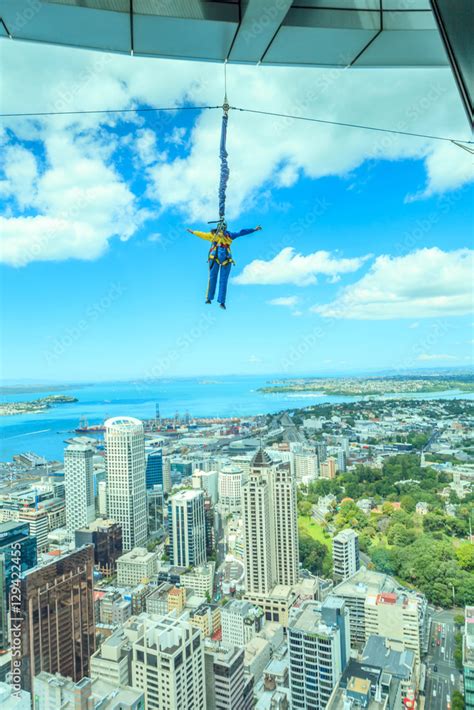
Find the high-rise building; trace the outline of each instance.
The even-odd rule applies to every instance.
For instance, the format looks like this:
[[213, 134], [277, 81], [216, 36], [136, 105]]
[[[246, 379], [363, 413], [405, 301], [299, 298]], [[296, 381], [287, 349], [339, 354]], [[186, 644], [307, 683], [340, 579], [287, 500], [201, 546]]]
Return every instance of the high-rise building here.
[[5, 554], [5, 567], [6, 583], [8, 590], [12, 582], [12, 565], [23, 572], [33, 567], [37, 564], [37, 555], [36, 540], [30, 533], [29, 524], [22, 522], [12, 522], [0, 523], [0, 554]]
[[37, 550], [36, 539], [30, 536], [28, 523], [10, 521], [0, 524], [0, 651], [8, 649], [8, 622], [7, 613], [9, 606], [9, 593], [12, 583], [12, 570], [24, 572], [37, 564]]
[[88, 674], [90, 657], [95, 649], [95, 634], [93, 588], [93, 547], [87, 546], [61, 556], [45, 566], [34, 568], [23, 573], [17, 590], [13, 586], [11, 592], [11, 612], [12, 646], [15, 650], [15, 658], [18, 662], [22, 687], [31, 692], [35, 676], [42, 671], [54, 674], [58, 672], [76, 682]]
[[251, 676], [244, 673], [244, 661], [245, 653], [243, 648], [224, 648], [210, 643], [205, 649], [206, 699], [206, 710], [250, 710], [253, 706], [253, 680]]
[[148, 532], [150, 536], [155, 536], [163, 530], [163, 512], [164, 502], [163, 489], [162, 485], [159, 484], [147, 489], [146, 493], [147, 499], [148, 525]]
[[340, 472], [345, 472], [346, 470], [346, 454], [345, 450], [341, 448], [337, 452], [337, 470]]
[[418, 601], [414, 596], [410, 597], [402, 593], [395, 592], [379, 593], [366, 596], [365, 605], [365, 628], [366, 640], [372, 635], [386, 637], [393, 641], [400, 641], [406, 649], [412, 650], [418, 663], [421, 659], [422, 649], [422, 640], [420, 636], [420, 611]]
[[120, 524], [111, 520], [97, 519], [84, 528], [79, 529], [75, 533], [75, 540], [76, 548], [91, 543], [94, 547], [94, 562], [97, 569], [106, 576], [110, 576], [115, 573], [117, 560], [122, 554], [122, 530]]
[[198, 566], [206, 563], [206, 537], [204, 503], [204, 495], [203, 490], [182, 490], [169, 498], [168, 507], [169, 555], [171, 565], [190, 566]]
[[343, 601], [329, 597], [322, 605], [317, 602], [304, 602], [301, 607], [295, 609], [291, 612], [288, 631], [290, 689], [291, 697], [291, 707], [295, 710], [325, 710], [331, 695], [340, 678], [349, 657], [350, 650], [349, 639], [349, 617]]
[[146, 453], [146, 488], [149, 489], [156, 485], [163, 485], [163, 458], [161, 449], [156, 449]]
[[129, 417], [116, 417], [105, 421], [105, 434], [107, 473], [107, 501], [109, 517], [122, 525], [123, 550], [129, 550], [146, 544], [147, 532], [144, 433], [142, 422], [137, 419]]
[[267, 596], [275, 585], [294, 585], [298, 579], [298, 543], [296, 493], [296, 484], [288, 465], [273, 463], [271, 457], [261, 448], [253, 457], [249, 478], [242, 488], [242, 500], [245, 544], [244, 551], [247, 585], [247, 591], [253, 595]]
[[97, 511], [100, 516], [105, 517], [107, 516], [107, 481], [99, 481], [97, 484]]
[[474, 707], [474, 606], [466, 606], [465, 611], [465, 621], [463, 639], [463, 669], [464, 685], [465, 707], [470, 709]]
[[191, 626], [187, 621], [173, 616], [158, 617], [153, 615], [141, 614], [134, 623], [134, 631], [137, 637], [132, 646], [132, 686], [143, 691], [147, 710], [206, 710], [206, 694], [203, 639], [199, 629]]
[[48, 540], [49, 524], [47, 511], [42, 507], [36, 505], [33, 507], [24, 507], [19, 509], [18, 514], [18, 521], [29, 523], [30, 535], [36, 539], [38, 553], [48, 549]]
[[[400, 634], [405, 634], [401, 617], [403, 605], [405, 604], [407, 617], [406, 636], [413, 639], [407, 647], [415, 650], [415, 644], [419, 647], [417, 658], [428, 650], [428, 623], [429, 619], [427, 601], [422, 594], [401, 587], [397, 580], [385, 574], [361, 568], [353, 576], [337, 585], [334, 589], [334, 594], [344, 599], [350, 615], [351, 646], [362, 648], [370, 634], [377, 634], [390, 637], [391, 633], [390, 627], [391, 619], [398, 619], [397, 624], [400, 628], [395, 628], [396, 638], [400, 640]], [[377, 609], [377, 599], [384, 597], [390, 600], [392, 594], [397, 599], [393, 606], [389, 601], [386, 608]], [[416, 613], [418, 632], [414, 630], [413, 623]]]
[[360, 566], [359, 546], [358, 535], [353, 529], [346, 529], [337, 534], [333, 540], [333, 571], [336, 581], [345, 581], [359, 570]]
[[327, 447], [326, 443], [320, 442], [316, 444], [316, 452], [318, 457], [318, 461], [321, 466], [321, 463], [325, 462], [327, 458]]
[[302, 450], [302, 451], [294, 451], [294, 467], [296, 479], [298, 483], [304, 483], [306, 484], [318, 478], [319, 474], [318, 461], [317, 455], [312, 452]]
[[264, 623], [264, 614], [261, 608], [250, 603], [244, 600], [234, 599], [230, 599], [221, 609], [221, 619], [222, 641], [223, 645], [230, 647], [234, 646], [241, 647], [245, 646], [249, 641], [261, 631]]
[[163, 492], [168, 493], [172, 490], [171, 475], [171, 456], [163, 456]]
[[321, 478], [333, 480], [336, 474], [336, 459], [333, 457], [328, 457], [325, 461], [320, 464], [320, 474]]
[[72, 534], [78, 529], [86, 526], [96, 518], [95, 508], [93, 474], [93, 459], [94, 451], [91, 446], [79, 444], [71, 444], [65, 449], [64, 462], [64, 472], [66, 515], [66, 524], [68, 531]]
[[199, 467], [193, 470], [192, 481], [193, 488], [204, 490], [206, 495], [210, 497], [214, 505], [218, 501], [218, 472], [215, 470], [201, 470]]
[[227, 514], [239, 514], [241, 510], [241, 493], [243, 477], [243, 471], [240, 467], [233, 465], [223, 466], [219, 473], [218, 485], [219, 493], [219, 507]]

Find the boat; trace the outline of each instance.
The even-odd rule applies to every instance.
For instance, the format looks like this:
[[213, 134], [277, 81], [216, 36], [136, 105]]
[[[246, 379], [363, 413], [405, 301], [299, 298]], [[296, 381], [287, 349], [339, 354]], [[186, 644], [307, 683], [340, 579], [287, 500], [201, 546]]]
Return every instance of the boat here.
[[103, 424], [93, 425], [89, 425], [87, 419], [81, 419], [78, 427], [73, 430], [77, 433], [100, 433], [105, 431], [105, 425]]

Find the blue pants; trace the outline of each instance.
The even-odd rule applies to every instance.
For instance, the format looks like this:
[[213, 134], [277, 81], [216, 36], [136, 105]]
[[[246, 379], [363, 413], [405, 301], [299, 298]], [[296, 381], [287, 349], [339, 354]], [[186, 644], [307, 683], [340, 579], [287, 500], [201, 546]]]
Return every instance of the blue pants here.
[[207, 299], [212, 301], [214, 298], [217, 284], [217, 280], [220, 272], [218, 298], [218, 302], [221, 304], [225, 304], [226, 299], [227, 287], [229, 277], [231, 269], [231, 265], [230, 263], [222, 267], [217, 260], [213, 260], [210, 264], [209, 271], [209, 281], [207, 295]]

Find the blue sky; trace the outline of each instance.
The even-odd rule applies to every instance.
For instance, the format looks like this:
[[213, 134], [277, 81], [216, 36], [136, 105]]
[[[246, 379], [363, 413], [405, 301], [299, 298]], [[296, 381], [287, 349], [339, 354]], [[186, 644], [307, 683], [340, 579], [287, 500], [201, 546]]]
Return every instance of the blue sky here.
[[[231, 229], [262, 224], [262, 232], [238, 240], [234, 247], [235, 266], [225, 313], [203, 303], [207, 282], [206, 243], [186, 233], [185, 227], [205, 228], [205, 220], [216, 218], [219, 124], [219, 113], [178, 111], [163, 116], [139, 115], [5, 121], [0, 136], [4, 157], [0, 193], [3, 204], [1, 285], [3, 322], [2, 371], [3, 379], [82, 380], [232, 373], [313, 373], [469, 365], [472, 352], [472, 170], [467, 153], [449, 144], [374, 135], [231, 113], [229, 132], [229, 218]], [[141, 60], [113, 56], [100, 64], [96, 54], [75, 50], [0, 42], [8, 85], [2, 96], [2, 112], [14, 111], [219, 103], [221, 69], [212, 65]], [[324, 94], [304, 103], [308, 85], [319, 77], [306, 71], [230, 67], [231, 89], [235, 104], [279, 110], [468, 138], [464, 115], [448, 70], [391, 70], [389, 83], [386, 72], [345, 72]]]

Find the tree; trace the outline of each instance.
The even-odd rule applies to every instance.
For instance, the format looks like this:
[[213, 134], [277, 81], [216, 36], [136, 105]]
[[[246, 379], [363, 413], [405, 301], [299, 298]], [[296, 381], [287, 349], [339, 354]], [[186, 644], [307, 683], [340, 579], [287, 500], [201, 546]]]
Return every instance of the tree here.
[[404, 547], [411, 544], [415, 540], [415, 535], [414, 531], [406, 528], [402, 523], [396, 523], [390, 526], [387, 532], [387, 539], [389, 544], [401, 547]]
[[376, 569], [381, 572], [392, 575], [396, 574], [398, 569], [398, 561], [396, 552], [384, 546], [375, 546], [370, 549], [370, 556]]
[[327, 547], [322, 543], [317, 540], [315, 540], [308, 535], [302, 534], [299, 539], [299, 558], [303, 567], [308, 570], [313, 574], [317, 575], [321, 575], [325, 569], [325, 564], [328, 553]]
[[413, 513], [415, 510], [416, 506], [416, 502], [414, 498], [410, 495], [406, 494], [402, 496], [401, 495], [400, 502], [401, 506], [405, 511], [409, 513]]
[[464, 710], [465, 706], [464, 698], [461, 692], [457, 690], [453, 691], [451, 706], [452, 710]]
[[463, 570], [470, 571], [474, 571], [474, 545], [470, 542], [463, 542], [456, 550], [456, 555], [459, 565]]
[[455, 614], [454, 617], [454, 623], [459, 626], [463, 626], [465, 622], [465, 618], [463, 614]]

